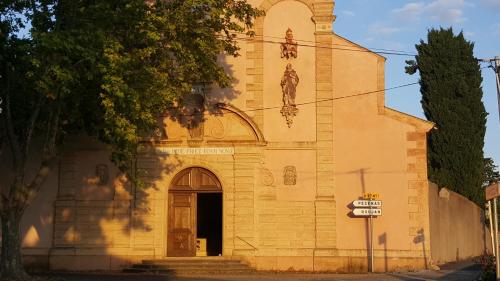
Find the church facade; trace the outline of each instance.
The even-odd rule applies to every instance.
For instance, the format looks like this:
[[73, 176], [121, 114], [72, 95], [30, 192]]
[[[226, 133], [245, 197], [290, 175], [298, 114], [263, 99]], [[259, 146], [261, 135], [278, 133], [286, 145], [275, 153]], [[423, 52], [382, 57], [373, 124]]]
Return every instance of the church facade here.
[[241, 259], [259, 270], [290, 270], [350, 272], [368, 270], [369, 238], [367, 218], [353, 215], [353, 202], [367, 193], [378, 194], [382, 203], [382, 215], [373, 219], [375, 270], [415, 269], [427, 267], [430, 258], [426, 135], [434, 124], [385, 107], [384, 58], [334, 33], [334, 2], [309, 0], [250, 0], [252, 4], [267, 13], [255, 22], [255, 37], [239, 36], [240, 57], [221, 57], [221, 63], [234, 78], [234, 86], [229, 89], [201, 86], [186, 98], [185, 110], [163, 116], [152, 137], [145, 141], [135, 164], [143, 185], [132, 186], [109, 160], [109, 153], [102, 144], [80, 137], [69, 141], [57, 168], [44, 186], [45, 190], [29, 210], [23, 223], [25, 256], [28, 263], [46, 262], [52, 269], [120, 269], [145, 259], [161, 259], [168, 257], [207, 255]]

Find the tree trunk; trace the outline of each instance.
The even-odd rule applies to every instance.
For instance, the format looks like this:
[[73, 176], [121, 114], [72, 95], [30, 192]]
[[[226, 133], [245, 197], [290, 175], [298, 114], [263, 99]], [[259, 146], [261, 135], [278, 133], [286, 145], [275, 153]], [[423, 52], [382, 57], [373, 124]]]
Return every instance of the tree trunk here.
[[6, 210], [6, 214], [2, 215], [1, 219], [2, 231], [2, 243], [0, 269], [2, 278], [16, 279], [25, 278], [27, 275], [23, 268], [21, 248], [21, 237], [20, 224], [22, 215], [16, 214], [16, 212], [12, 210]]

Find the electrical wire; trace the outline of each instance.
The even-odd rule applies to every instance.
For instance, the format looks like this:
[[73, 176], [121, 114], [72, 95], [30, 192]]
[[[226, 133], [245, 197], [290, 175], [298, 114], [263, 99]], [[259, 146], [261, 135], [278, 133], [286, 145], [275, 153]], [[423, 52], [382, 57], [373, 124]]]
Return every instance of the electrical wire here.
[[[374, 50], [384, 51], [382, 52], [398, 53], [402, 55], [415, 56], [418, 54], [408, 51], [399, 50], [393, 49], [377, 48], [367, 47], [361, 47], [369, 50], [364, 50], [364, 51], [371, 52], [377, 52]], [[287, 39], [286, 38], [277, 36], [259, 35], [252, 38], [261, 38], [259, 37], [266, 38], [276, 39], [283, 40], [277, 43], [280, 43]], [[311, 43], [315, 44], [316, 42], [317, 41], [298, 39], [294, 38], [295, 41], [300, 42]], [[328, 44], [332, 46], [349, 47], [354, 47], [351, 45], [334, 43]], [[235, 38], [242, 39], [248, 39], [246, 38], [237, 37]], [[246, 34], [242, 32], [238, 33], [243, 35]], [[352, 50], [357, 50], [355, 49], [349, 49]], [[353, 44], [357, 45], [358, 44], [353, 43]]]
[[[370, 95], [376, 93], [391, 91], [402, 88], [410, 87], [411, 86], [417, 85], [421, 82], [414, 82], [391, 87], [379, 90], [375, 90], [356, 94], [348, 95], [337, 97], [306, 102], [301, 103], [297, 103], [296, 106], [301, 106], [311, 104], [315, 104], [324, 102], [340, 100], [350, 98], [361, 96]], [[240, 110], [240, 112], [251, 112], [278, 109], [282, 108], [282, 106], [273, 106], [269, 107], [265, 107], [245, 110]], [[465, 75], [476, 71], [469, 71], [463, 72], [455, 73], [449, 76], [454, 76]], [[179, 114], [182, 116], [192, 116], [203, 115], [203, 112], [196, 112], [198, 113], [186, 114]], [[481, 67], [479, 70], [485, 69], [490, 67]]]

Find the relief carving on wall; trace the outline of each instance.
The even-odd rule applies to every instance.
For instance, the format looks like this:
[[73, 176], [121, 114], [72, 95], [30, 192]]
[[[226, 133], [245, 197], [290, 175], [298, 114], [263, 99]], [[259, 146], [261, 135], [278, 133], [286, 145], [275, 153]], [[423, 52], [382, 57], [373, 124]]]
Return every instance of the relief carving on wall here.
[[108, 166], [105, 164], [98, 164], [97, 166], [96, 164], [95, 175], [97, 179], [98, 180], [97, 185], [105, 185], [107, 184], [109, 179], [109, 175]]
[[216, 117], [212, 120], [211, 125], [210, 132], [212, 136], [213, 137], [217, 139], [222, 139], [225, 137], [226, 133], [226, 131], [221, 117]]
[[293, 58], [297, 58], [297, 51], [298, 47], [297, 44], [298, 43], [293, 40], [293, 33], [292, 31], [289, 27], [286, 33], [285, 40], [287, 40], [283, 43], [281, 43], [281, 58], [288, 58], [286, 59]]
[[283, 106], [281, 111], [282, 117], [283, 115], [286, 119], [287, 124], [289, 128], [293, 123], [293, 118], [299, 111], [296, 106], [295, 102], [296, 94], [296, 89], [299, 82], [299, 78], [296, 72], [293, 68], [289, 62], [286, 67], [284, 74], [281, 80], [281, 84], [283, 96]]
[[284, 185], [296, 185], [297, 178], [297, 174], [296, 167], [294, 166], [286, 166], [283, 173], [284, 175]]
[[272, 186], [274, 183], [274, 177], [272, 173], [269, 169], [265, 168], [262, 168], [261, 171], [261, 183], [265, 186]]

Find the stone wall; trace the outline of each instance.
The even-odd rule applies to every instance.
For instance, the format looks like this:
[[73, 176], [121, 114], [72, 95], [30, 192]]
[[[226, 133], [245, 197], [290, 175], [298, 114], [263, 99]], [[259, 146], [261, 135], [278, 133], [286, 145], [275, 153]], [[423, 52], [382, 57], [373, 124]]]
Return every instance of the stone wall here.
[[436, 184], [430, 183], [429, 197], [430, 225], [430, 241], [432, 262], [436, 265], [468, 259], [482, 255], [487, 249], [491, 254], [491, 237], [488, 229], [484, 224], [485, 219], [483, 209], [479, 206], [460, 195], [445, 188], [439, 190]]

